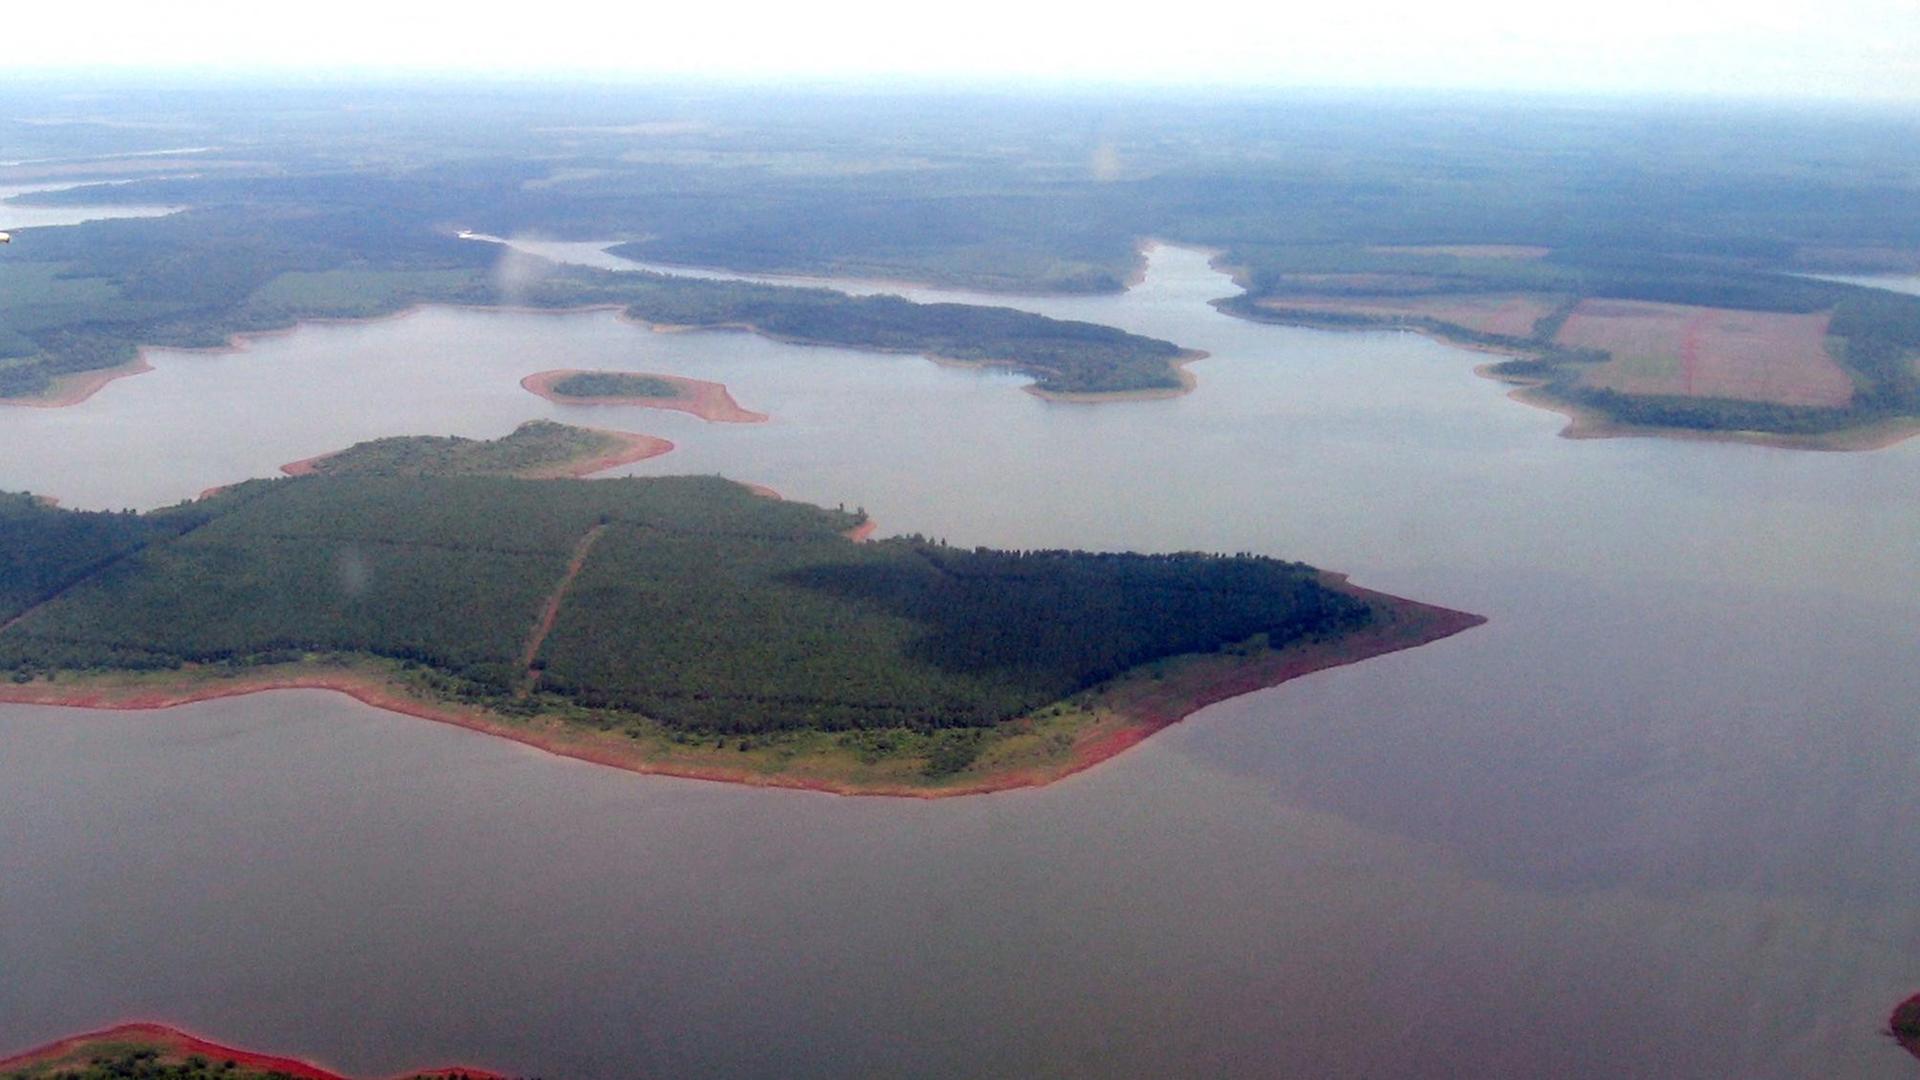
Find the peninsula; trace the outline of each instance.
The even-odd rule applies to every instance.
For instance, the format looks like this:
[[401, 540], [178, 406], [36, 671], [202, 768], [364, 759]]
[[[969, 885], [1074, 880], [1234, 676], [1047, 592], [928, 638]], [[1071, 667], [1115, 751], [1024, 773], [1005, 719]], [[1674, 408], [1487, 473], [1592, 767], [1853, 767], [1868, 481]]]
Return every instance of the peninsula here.
[[282, 687], [329, 687], [379, 705], [634, 770], [860, 794], [945, 795], [1041, 784], [1101, 761], [1205, 705], [1309, 672], [1429, 642], [1478, 624], [1478, 617], [1370, 592], [1307, 566], [1263, 557], [962, 549], [912, 536], [856, 543], [865, 515], [770, 499], [716, 476], [578, 481], [422, 472], [389, 439], [342, 455], [343, 461], [397, 460], [403, 467], [245, 482], [197, 501], [143, 515], [62, 511], [21, 495], [0, 499], [0, 530], [10, 556], [0, 586], [0, 701], [140, 709]]
[[1478, 372], [1514, 386], [1514, 399], [1565, 414], [1571, 422], [1562, 434], [1577, 438], [1641, 435], [1721, 439], [1800, 449], [1851, 450], [1888, 446], [1920, 431], [1920, 297], [1782, 273], [1641, 255], [1629, 257], [1516, 245], [1342, 248], [1309, 252], [1244, 251], [1221, 256], [1246, 291], [1214, 306], [1245, 319], [1341, 329], [1407, 329], [1499, 356]]

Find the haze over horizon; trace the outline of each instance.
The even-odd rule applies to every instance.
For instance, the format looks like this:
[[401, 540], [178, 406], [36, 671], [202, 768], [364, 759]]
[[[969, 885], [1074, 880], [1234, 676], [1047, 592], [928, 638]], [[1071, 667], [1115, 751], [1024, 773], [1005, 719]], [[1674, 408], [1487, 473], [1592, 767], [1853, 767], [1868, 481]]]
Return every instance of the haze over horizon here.
[[339, 0], [315, 14], [263, 14], [259, 6], [220, 2], [155, 5], [111, 0], [83, 7], [43, 7], [14, 12], [7, 22], [13, 75], [125, 72], [324, 75], [495, 75], [626, 80], [700, 76], [729, 80], [912, 78], [937, 81], [1266, 88], [1364, 88], [1795, 100], [1920, 101], [1920, 11], [1901, 0], [1710, 0], [1682, 5], [1636, 0], [1579, 10], [1505, 0], [1469, 0], [1443, 7], [1398, 0], [1365, 0], [1306, 11], [1283, 5], [1206, 15], [1104, 11], [1091, 20], [1075, 9], [986, 0], [961, 12], [863, 0], [839, 0], [803, 7], [753, 3], [623, 11], [579, 0], [462, 5], [436, 0], [400, 8], [367, 0]]

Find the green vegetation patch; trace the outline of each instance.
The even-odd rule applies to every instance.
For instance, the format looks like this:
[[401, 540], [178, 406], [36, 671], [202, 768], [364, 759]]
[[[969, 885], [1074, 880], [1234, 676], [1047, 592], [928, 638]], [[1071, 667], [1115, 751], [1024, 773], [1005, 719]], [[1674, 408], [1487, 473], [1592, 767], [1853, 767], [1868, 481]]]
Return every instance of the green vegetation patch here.
[[[1274, 646], [1356, 630], [1372, 617], [1367, 605], [1324, 587], [1311, 567], [1258, 557], [959, 550], [912, 537], [858, 545], [842, 536], [860, 516], [763, 498], [719, 477], [532, 481], [498, 477], [316, 477], [250, 482], [197, 506], [205, 521], [112, 560], [0, 631], [0, 668], [18, 671], [170, 669], [190, 664], [272, 664], [324, 653], [379, 657], [425, 667], [422, 686], [521, 715], [534, 708], [603, 729], [720, 735], [895, 731], [852, 748], [862, 756], [900, 749], [924, 758], [930, 771], [953, 772], [982, 751], [975, 732], [1026, 714], [1161, 657], [1209, 652], [1259, 636]], [[23, 518], [49, 534], [67, 525], [61, 511]], [[553, 595], [563, 599], [550, 634], [539, 637], [541, 613]], [[531, 702], [522, 657], [539, 642]], [[27, 545], [55, 563], [52, 543]], [[569, 562], [585, 549], [584, 563], [569, 581]]]
[[129, 513], [60, 511], [27, 494], [0, 493], [0, 622], [4, 622], [158, 538], [175, 535], [200, 520], [188, 510], [140, 515]]
[[771, 546], [754, 533], [682, 532], [627, 527], [610, 530], [595, 548], [543, 653], [547, 685], [591, 705], [624, 709], [690, 728], [743, 733], [809, 728], [841, 729], [985, 727], [1057, 701], [1160, 656], [1211, 651], [1261, 633], [1278, 642], [1349, 627], [1364, 619], [1364, 607], [1321, 586], [1309, 567], [1266, 559], [1187, 554], [1156, 556], [1058, 551], [1012, 552], [955, 549], [910, 538], [854, 546], [831, 534], [808, 534]]
[[580, 398], [677, 398], [683, 396], [681, 387], [673, 381], [657, 377], [623, 372], [577, 372], [552, 383], [550, 390], [560, 396]]
[[271, 197], [262, 192], [161, 218], [100, 221], [36, 232], [33, 248], [8, 253], [0, 294], [23, 299], [0, 302], [0, 397], [41, 394], [61, 375], [116, 367], [132, 359], [140, 346], [218, 347], [235, 335], [284, 328], [302, 319], [380, 317], [423, 303], [531, 305], [550, 309], [616, 303], [640, 320], [693, 326], [753, 326], [769, 334], [808, 343], [931, 354], [958, 360], [998, 363], [1029, 372], [1047, 389], [1073, 391], [1157, 389], [1180, 385], [1171, 363], [1182, 354], [1174, 344], [1092, 324], [1059, 320], [998, 307], [913, 303], [897, 297], [851, 297], [839, 292], [556, 267], [503, 293], [490, 272], [502, 254], [496, 245], [454, 238], [438, 228], [440, 191], [409, 190], [421, 205], [379, 205], [380, 187], [345, 179]]
[[369, 441], [312, 462], [313, 472], [325, 476], [524, 475], [609, 453], [621, 446], [620, 440], [605, 433], [542, 420], [526, 421], [508, 435], [494, 440], [478, 440], [452, 436], [402, 436]]
[[532, 286], [525, 299], [549, 307], [618, 303], [634, 318], [653, 323], [696, 327], [747, 326], [784, 340], [878, 351], [920, 353], [952, 360], [999, 365], [1031, 374], [1042, 389], [1058, 392], [1119, 392], [1177, 388], [1181, 385], [1174, 363], [1185, 355], [1178, 345], [1099, 324], [1057, 319], [1003, 307], [948, 303], [920, 304], [892, 295], [852, 296], [828, 289], [779, 287], [739, 282], [700, 280], [643, 273], [616, 274], [570, 270]]
[[257, 308], [283, 311], [291, 315], [323, 315], [331, 317], [369, 316], [387, 313], [430, 298], [462, 296], [485, 284], [482, 272], [472, 269], [389, 270], [365, 268], [341, 268], [321, 271], [291, 271], [278, 275], [254, 292], [248, 303]]

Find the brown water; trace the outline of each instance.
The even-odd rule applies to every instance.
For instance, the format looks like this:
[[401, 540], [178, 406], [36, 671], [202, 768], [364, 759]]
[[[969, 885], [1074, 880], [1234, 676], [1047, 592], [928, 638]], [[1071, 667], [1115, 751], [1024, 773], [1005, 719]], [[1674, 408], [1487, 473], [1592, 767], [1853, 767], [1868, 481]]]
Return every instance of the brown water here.
[[[961, 543], [1264, 551], [1351, 571], [1360, 583], [1490, 615], [1474, 632], [1215, 706], [1111, 763], [1043, 790], [933, 803], [860, 800], [631, 776], [305, 691], [133, 715], [0, 706], [0, 1047], [138, 1015], [375, 1074], [450, 1058], [551, 1077], [670, 1075], [1907, 1076], [1909, 1061], [1877, 1032], [1893, 1002], [1920, 987], [1920, 756], [1914, 730], [1920, 691], [1920, 443], [1868, 454], [1811, 454], [1702, 442], [1558, 440], [1559, 418], [1506, 401], [1465, 352], [1405, 334], [1335, 334], [1236, 322], [1204, 305], [1232, 288], [1194, 252], [1158, 248], [1147, 283], [1121, 298], [1018, 300], [1030, 309], [1109, 322], [1210, 350], [1194, 395], [1088, 408], [1020, 394], [1023, 378], [728, 334], [651, 335], [603, 314], [541, 316], [438, 309], [375, 324], [315, 326], [226, 355], [168, 353], [77, 409], [0, 411], [0, 487], [31, 487], [85, 506], [154, 505], [374, 434], [497, 434], [538, 415], [648, 431], [681, 445], [629, 472], [720, 472]], [[520, 375], [556, 366], [662, 371], [725, 381], [768, 425], [709, 425], [675, 412], [550, 404], [517, 388]]]

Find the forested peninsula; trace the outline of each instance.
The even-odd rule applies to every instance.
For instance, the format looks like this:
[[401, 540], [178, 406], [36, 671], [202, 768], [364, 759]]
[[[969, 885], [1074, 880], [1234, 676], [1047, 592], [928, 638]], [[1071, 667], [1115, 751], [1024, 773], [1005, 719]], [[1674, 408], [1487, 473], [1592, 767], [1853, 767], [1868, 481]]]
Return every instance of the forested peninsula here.
[[628, 769], [851, 793], [941, 795], [1044, 783], [1108, 757], [1203, 705], [1322, 668], [1420, 644], [1479, 623], [1476, 617], [1369, 592], [1304, 565], [1255, 556], [965, 549], [917, 537], [850, 543], [864, 515], [765, 498], [714, 476], [580, 481], [434, 473], [387, 440], [341, 457], [367, 468], [240, 484], [195, 502], [143, 514], [62, 511], [23, 495], [0, 498], [0, 700], [141, 709], [276, 687], [314, 686]]
[[239, 337], [289, 328], [304, 320], [381, 317], [424, 304], [521, 307], [555, 311], [612, 306], [630, 319], [662, 329], [735, 329], [794, 343], [924, 355], [938, 359], [1003, 367], [1030, 374], [1041, 393], [1177, 392], [1183, 385], [1176, 364], [1199, 355], [1168, 342], [1090, 323], [1055, 319], [1003, 307], [916, 303], [894, 296], [853, 297], [836, 291], [546, 266], [507, 283], [496, 274], [499, 250], [372, 212], [296, 214], [267, 206], [229, 206], [153, 219], [103, 221], [38, 231], [0, 262], [0, 400], [70, 404], [109, 377], [142, 371], [145, 347], [223, 348]]

